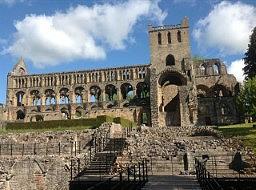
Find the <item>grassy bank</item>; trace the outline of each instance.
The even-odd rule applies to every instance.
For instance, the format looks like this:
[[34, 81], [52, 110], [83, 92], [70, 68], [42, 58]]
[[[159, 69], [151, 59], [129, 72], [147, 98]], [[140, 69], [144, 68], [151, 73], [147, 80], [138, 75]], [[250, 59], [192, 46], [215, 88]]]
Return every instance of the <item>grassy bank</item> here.
[[0, 134], [17, 133], [24, 133], [35, 132], [39, 132], [54, 131], [52, 132], [63, 131], [69, 130], [76, 131], [81, 131], [87, 129], [92, 129], [96, 127], [92, 126], [79, 126], [69, 127], [65, 127], [57, 126], [59, 127], [49, 129], [45, 128], [41, 128], [33, 129], [32, 128], [26, 129], [18, 129], [12, 130], [0, 129]]
[[127, 119], [119, 117], [114, 118], [106, 115], [102, 115], [95, 118], [77, 119], [64, 120], [42, 121], [38, 122], [16, 123], [7, 123], [7, 124], [4, 128], [0, 129], [0, 134], [7, 133], [15, 133], [34, 132], [55, 131], [76, 130], [74, 131], [79, 130], [90, 129], [99, 127], [102, 123], [107, 122], [112, 122], [121, 124], [124, 127], [132, 127], [136, 126], [135, 123]]
[[223, 134], [226, 137], [238, 137], [243, 141], [244, 145], [253, 149], [256, 154], [256, 128], [252, 128], [253, 124], [256, 124], [256, 123], [248, 123], [246, 124], [240, 124], [224, 126], [218, 128]]

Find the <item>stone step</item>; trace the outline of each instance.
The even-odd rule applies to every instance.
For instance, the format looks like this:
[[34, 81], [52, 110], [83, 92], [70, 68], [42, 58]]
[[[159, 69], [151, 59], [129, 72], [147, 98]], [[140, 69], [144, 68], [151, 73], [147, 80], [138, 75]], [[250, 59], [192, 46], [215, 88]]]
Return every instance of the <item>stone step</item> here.
[[149, 176], [149, 180], [142, 189], [143, 190], [179, 190], [177, 189], [184, 190], [201, 190], [199, 183], [197, 181], [195, 176], [177, 176], [173, 175], [165, 176], [160, 176], [154, 175], [156, 176]]

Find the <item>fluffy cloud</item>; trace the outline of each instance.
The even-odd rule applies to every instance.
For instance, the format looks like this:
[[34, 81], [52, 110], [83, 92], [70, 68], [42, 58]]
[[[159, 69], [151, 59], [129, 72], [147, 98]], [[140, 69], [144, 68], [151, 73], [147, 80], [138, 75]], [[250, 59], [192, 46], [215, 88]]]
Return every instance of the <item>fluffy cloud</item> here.
[[236, 77], [238, 81], [242, 83], [245, 77], [244, 78], [244, 73], [243, 69], [245, 65], [244, 64], [244, 60], [236, 60], [232, 62], [228, 68], [228, 73], [232, 74]]
[[166, 13], [161, 10], [158, 5], [160, 0], [130, 0], [125, 2], [113, 4], [102, 4], [89, 7], [80, 5], [65, 12], [58, 12], [51, 16], [39, 15], [28, 15], [24, 20], [18, 21], [15, 24], [16, 31], [12, 45], [4, 51], [16, 56], [22, 56], [32, 61], [35, 66], [42, 67], [49, 65], [56, 65], [62, 62], [67, 62], [78, 59], [104, 59], [106, 55], [106, 50], [117, 50], [124, 49], [127, 43], [132, 39], [131, 34], [136, 23], [142, 18], [149, 18], [161, 23], [166, 18]]
[[198, 43], [200, 47], [211, 47], [216, 48], [222, 53], [226, 55], [241, 53], [244, 53], [248, 45], [249, 41], [249, 36], [254, 26], [256, 26], [256, 9], [254, 6], [242, 3], [243, 2], [232, 2], [224, 1], [214, 6], [213, 10], [209, 13], [207, 17], [199, 20], [193, 32], [193, 36]]

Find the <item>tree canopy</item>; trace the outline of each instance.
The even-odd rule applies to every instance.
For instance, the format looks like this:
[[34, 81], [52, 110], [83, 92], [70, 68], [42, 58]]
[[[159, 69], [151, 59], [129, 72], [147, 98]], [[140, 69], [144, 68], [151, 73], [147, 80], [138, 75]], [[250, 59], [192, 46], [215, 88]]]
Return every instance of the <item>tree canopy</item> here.
[[250, 37], [250, 42], [248, 46], [247, 52], [245, 54], [244, 61], [245, 65], [244, 69], [244, 73], [246, 77], [246, 79], [252, 79], [255, 75], [256, 77], [256, 26], [253, 30], [252, 35]]
[[242, 113], [243, 112], [246, 116], [251, 116], [255, 117], [256, 115], [256, 76], [254, 77], [250, 79], [250, 78], [246, 81], [245, 81], [244, 85], [241, 90], [237, 98], [237, 103], [238, 107]]

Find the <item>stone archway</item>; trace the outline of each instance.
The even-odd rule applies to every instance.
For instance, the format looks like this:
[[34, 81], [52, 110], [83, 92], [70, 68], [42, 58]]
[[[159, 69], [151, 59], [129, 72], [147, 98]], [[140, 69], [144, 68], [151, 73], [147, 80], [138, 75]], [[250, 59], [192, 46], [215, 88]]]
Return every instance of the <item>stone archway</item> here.
[[26, 114], [25, 113], [23, 110], [19, 110], [16, 112], [17, 116], [17, 120], [24, 120]]
[[181, 116], [180, 99], [179, 86], [186, 85], [187, 81], [185, 77], [181, 74], [177, 72], [173, 71], [165, 71], [160, 75], [159, 80], [160, 89], [162, 93], [161, 102], [159, 109], [163, 116], [164, 122], [163, 124], [167, 126], [180, 126], [181, 124]]

